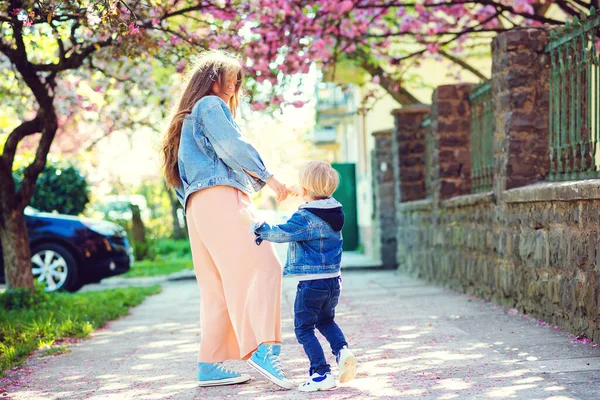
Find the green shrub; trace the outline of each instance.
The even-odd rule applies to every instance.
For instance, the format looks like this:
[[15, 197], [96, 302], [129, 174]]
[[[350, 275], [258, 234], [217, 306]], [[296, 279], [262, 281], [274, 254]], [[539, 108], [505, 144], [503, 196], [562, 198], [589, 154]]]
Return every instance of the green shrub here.
[[[85, 178], [77, 167], [69, 163], [48, 161], [43, 171], [38, 177], [33, 196], [29, 204], [33, 207], [46, 212], [51, 212], [56, 211], [63, 214], [77, 215], [83, 212], [86, 206], [89, 202], [88, 184]], [[16, 184], [19, 185], [23, 178], [24, 168], [20, 168], [13, 173]]]

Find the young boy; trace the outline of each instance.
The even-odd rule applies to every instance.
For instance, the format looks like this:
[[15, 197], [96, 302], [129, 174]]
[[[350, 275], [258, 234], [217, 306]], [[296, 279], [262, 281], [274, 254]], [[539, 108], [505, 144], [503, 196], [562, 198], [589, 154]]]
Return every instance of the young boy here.
[[[322, 348], [314, 332], [316, 327], [329, 343], [338, 363], [341, 383], [352, 380], [356, 373], [356, 358], [349, 349], [345, 338], [341, 330], [334, 320], [335, 310], [340, 294], [341, 286], [340, 265], [342, 253], [342, 236], [341, 232], [344, 222], [344, 216], [341, 204], [331, 197], [339, 183], [339, 176], [331, 166], [323, 162], [311, 161], [300, 170], [300, 187], [290, 189], [292, 194], [303, 198], [306, 202], [285, 224], [274, 226], [264, 223], [254, 223], [255, 242], [259, 245], [264, 240], [279, 243], [290, 242], [283, 276], [295, 275], [299, 281], [295, 299], [294, 314], [295, 334], [310, 360], [309, 380], [299, 386], [299, 391], [310, 392], [330, 389], [336, 386]], [[252, 218], [246, 214], [245, 219]]]

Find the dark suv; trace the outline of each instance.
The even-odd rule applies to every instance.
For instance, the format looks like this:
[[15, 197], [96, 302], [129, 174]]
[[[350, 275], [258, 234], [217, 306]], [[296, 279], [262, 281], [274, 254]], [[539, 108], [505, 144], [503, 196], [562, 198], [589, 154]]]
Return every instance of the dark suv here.
[[[124, 273], [128, 271], [133, 261], [133, 250], [128, 241], [125, 230], [117, 224], [105, 221], [99, 221], [58, 214], [46, 213], [27, 207], [25, 211], [25, 218], [27, 226], [32, 259], [32, 265], [34, 278], [46, 284], [46, 291], [64, 290], [75, 291], [87, 283], [95, 283], [107, 277]], [[3, 260], [0, 246], [0, 283], [5, 281]]]

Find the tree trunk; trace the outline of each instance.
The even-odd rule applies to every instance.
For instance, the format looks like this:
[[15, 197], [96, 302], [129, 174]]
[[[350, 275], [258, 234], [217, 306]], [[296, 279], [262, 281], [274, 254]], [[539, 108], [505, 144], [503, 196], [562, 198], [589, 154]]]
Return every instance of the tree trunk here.
[[[180, 207], [180, 204], [176, 196], [173, 191], [169, 189], [165, 182], [164, 188], [168, 196], [171, 207], [171, 213], [173, 221], [173, 239], [183, 239], [187, 238], [187, 230], [184, 224], [183, 228], [179, 223], [178, 211]], [[185, 224], [185, 218], [183, 223]]]
[[[22, 211], [11, 209], [7, 206], [6, 201], [3, 201], [2, 208], [2, 224], [0, 227], [0, 237], [4, 266], [5, 277], [8, 289], [19, 288], [25, 288], [34, 289], [33, 280], [31, 258], [28, 236], [24, 215]], [[2, 200], [6, 199], [3, 195]]]
[[[58, 127], [56, 115], [50, 99], [48, 107], [44, 112], [40, 111], [34, 120], [24, 122], [13, 130], [6, 141], [0, 161], [0, 238], [2, 245], [6, 281], [9, 288], [17, 288], [22, 287], [34, 290], [32, 271], [31, 257], [27, 230], [25, 222], [24, 209], [28, 204], [34, 192], [37, 178], [45, 166], [48, 153]], [[25, 169], [22, 182], [17, 190], [12, 174], [12, 168], [18, 144], [23, 138], [40, 131], [42, 133], [35, 157], [32, 163]]]
[[132, 213], [132, 230], [133, 240], [136, 242], [146, 244], [147, 240], [146, 241], [146, 236], [145, 227], [141, 218], [140, 208], [136, 205], [131, 204], [130, 206]]
[[135, 258], [138, 260], [142, 260], [148, 258], [149, 252], [149, 247], [147, 241], [145, 227], [141, 218], [140, 210], [138, 206], [130, 203], [130, 208], [132, 212], [132, 233], [133, 245], [135, 253]]

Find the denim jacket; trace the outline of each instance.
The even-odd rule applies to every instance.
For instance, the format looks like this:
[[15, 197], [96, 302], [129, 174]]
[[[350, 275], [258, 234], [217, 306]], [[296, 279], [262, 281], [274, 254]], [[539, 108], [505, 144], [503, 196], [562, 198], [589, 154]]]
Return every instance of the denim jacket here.
[[341, 231], [344, 223], [344, 216], [341, 204], [332, 198], [307, 203], [301, 206], [297, 212], [284, 224], [272, 226], [264, 222], [256, 223], [254, 227], [255, 241], [259, 246], [265, 240], [277, 243], [289, 242], [286, 264], [284, 268], [284, 276], [297, 275], [332, 274], [340, 271], [343, 239]]
[[[234, 120], [227, 104], [220, 98], [216, 96], [206, 96], [199, 100], [194, 106], [191, 113], [185, 118], [182, 126], [178, 157], [178, 166], [182, 183], [176, 190], [177, 197], [185, 210], [187, 200], [191, 194], [197, 191], [218, 185], [232, 186], [248, 194], [263, 188], [267, 180], [272, 176], [267, 170], [260, 156], [254, 147], [243, 138], [241, 130]], [[258, 178], [250, 176], [246, 171], [254, 173]]]

